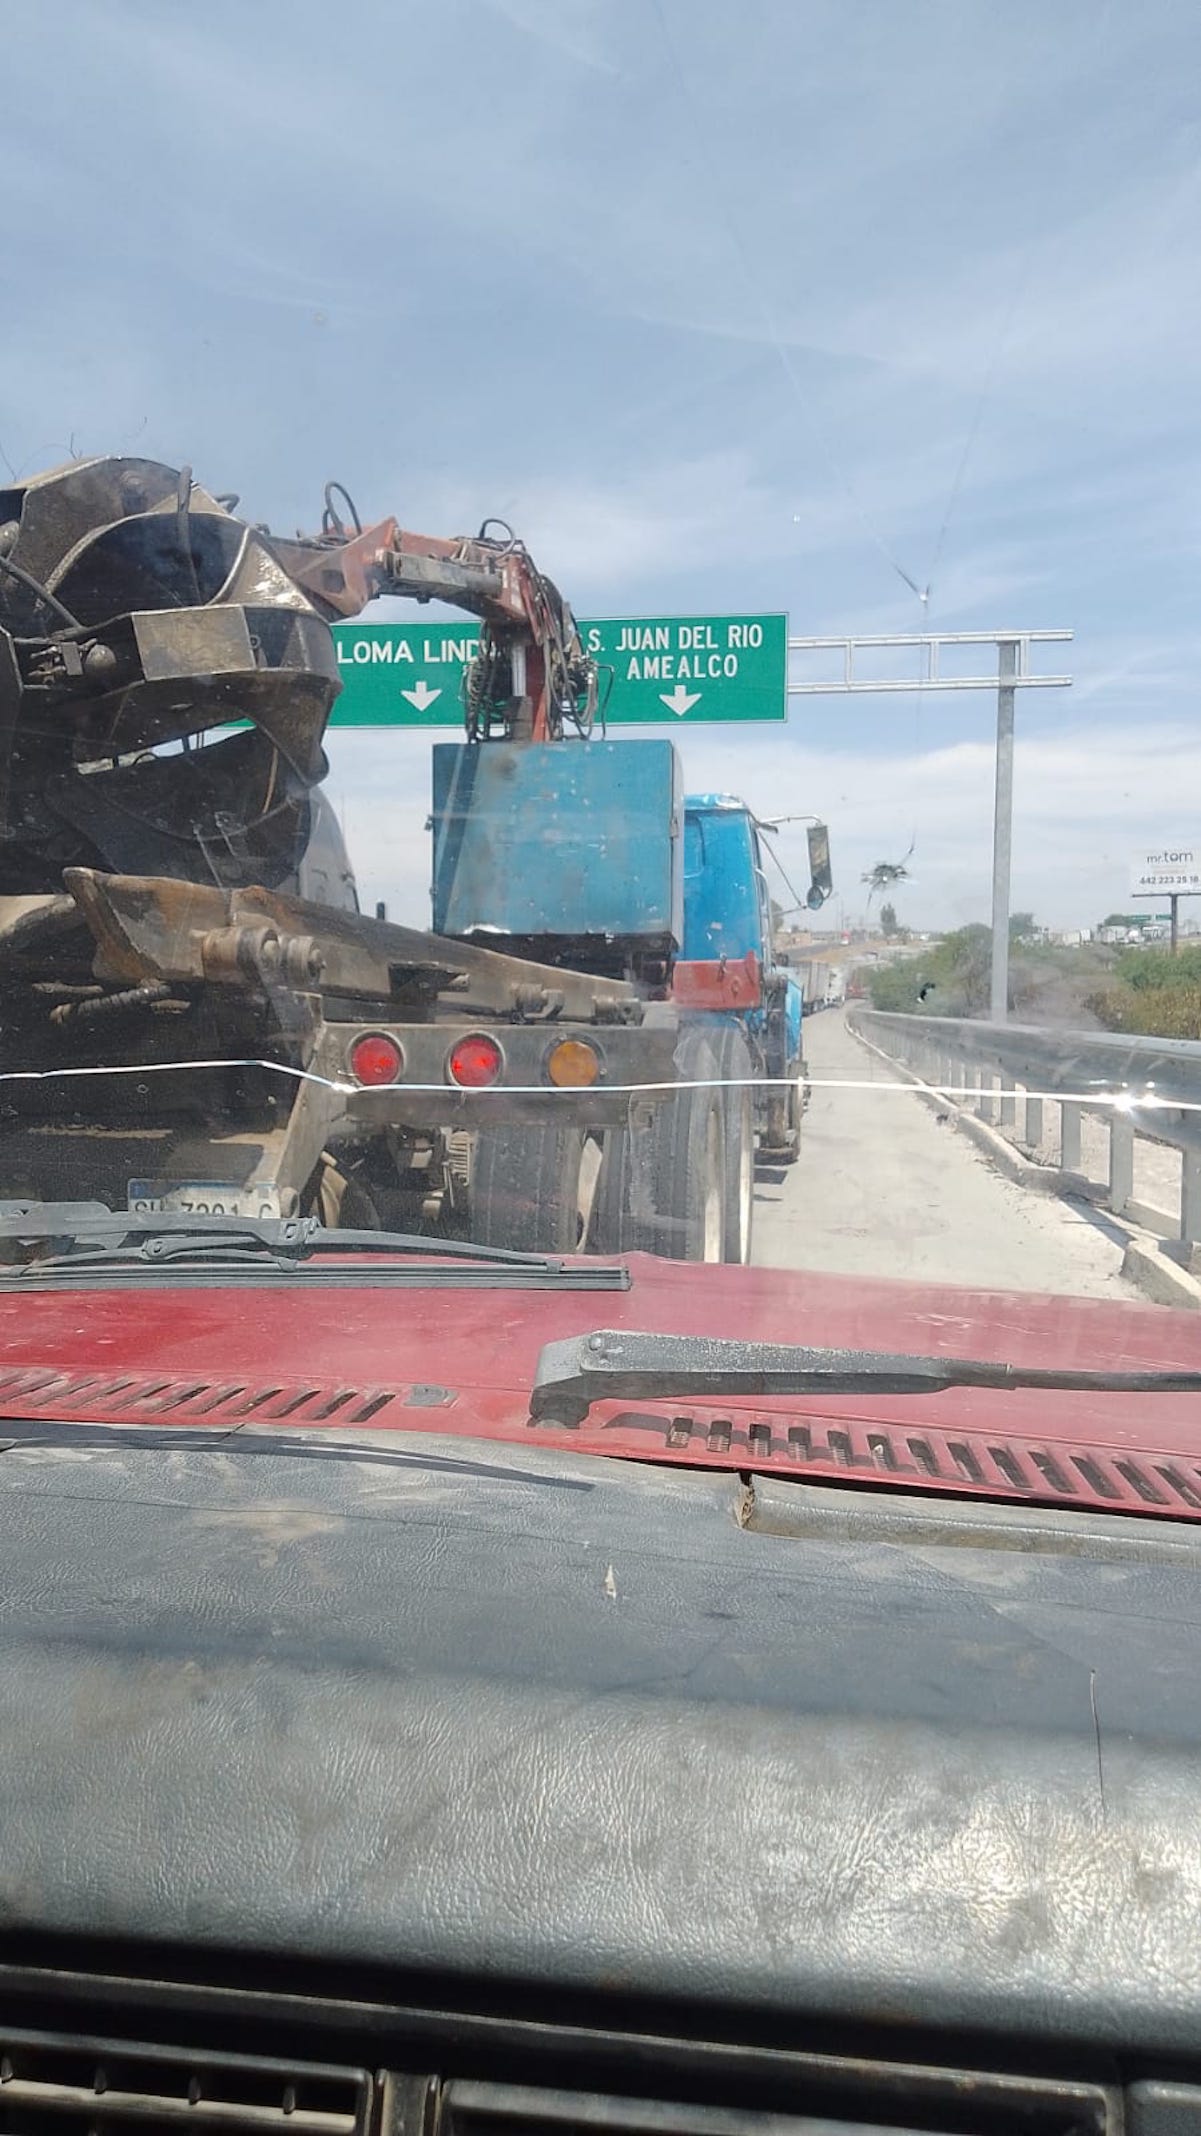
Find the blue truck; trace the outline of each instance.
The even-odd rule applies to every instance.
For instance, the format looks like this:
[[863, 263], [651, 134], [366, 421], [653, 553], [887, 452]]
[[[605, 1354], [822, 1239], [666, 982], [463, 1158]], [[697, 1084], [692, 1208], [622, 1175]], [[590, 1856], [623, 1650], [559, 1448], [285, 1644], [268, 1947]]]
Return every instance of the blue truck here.
[[465, 1155], [467, 1223], [473, 1237], [564, 1251], [582, 1243], [599, 1252], [646, 1250], [679, 1258], [745, 1262], [750, 1258], [755, 1158], [787, 1165], [798, 1155], [803, 1100], [802, 992], [794, 974], [773, 953], [771, 913], [759, 827], [746, 802], [720, 793], [685, 796], [679, 755], [671, 741], [592, 740], [585, 745], [439, 744], [433, 749], [434, 923], [435, 934], [636, 989], [648, 1034], [673, 1033], [671, 1087], [632, 1076], [625, 1118], [598, 1127], [583, 1104], [561, 1103], [539, 1121], [493, 1118], [475, 1128]]

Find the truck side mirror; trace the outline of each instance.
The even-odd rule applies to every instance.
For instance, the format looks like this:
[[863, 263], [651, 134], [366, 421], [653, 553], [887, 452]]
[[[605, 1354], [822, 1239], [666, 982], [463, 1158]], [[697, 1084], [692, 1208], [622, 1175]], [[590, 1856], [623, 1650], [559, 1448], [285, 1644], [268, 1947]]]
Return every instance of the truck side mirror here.
[[812, 823], [807, 830], [807, 837], [811, 883], [806, 902], [810, 910], [818, 910], [832, 895], [833, 887], [828, 826], [823, 823]]

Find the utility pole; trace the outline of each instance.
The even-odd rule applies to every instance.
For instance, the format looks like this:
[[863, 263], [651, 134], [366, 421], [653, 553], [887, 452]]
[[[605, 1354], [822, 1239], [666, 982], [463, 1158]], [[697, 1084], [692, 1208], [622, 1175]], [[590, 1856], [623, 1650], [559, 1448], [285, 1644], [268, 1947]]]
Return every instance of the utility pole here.
[[990, 1017], [995, 1024], [1007, 1021], [1008, 1004], [1010, 887], [1011, 875], [1015, 692], [1013, 680], [1017, 672], [1018, 646], [1014, 639], [1001, 639], [998, 644], [998, 682], [993, 849]]
[[[843, 657], [840, 680], [788, 681], [788, 695], [925, 693], [996, 688], [997, 714], [992, 885], [992, 930], [990, 986], [991, 1018], [995, 1023], [1007, 1020], [1015, 693], [1018, 688], [1070, 686], [1071, 676], [1030, 673], [1029, 650], [1032, 644], [1070, 641], [1074, 633], [1063, 630], [943, 633], [832, 637], [789, 637], [789, 651], [805, 654], [834, 651]], [[942, 674], [938, 657], [946, 646], [996, 646], [998, 655], [997, 676]], [[920, 673], [902, 678], [864, 675], [856, 666], [856, 655], [882, 648], [917, 648]]]

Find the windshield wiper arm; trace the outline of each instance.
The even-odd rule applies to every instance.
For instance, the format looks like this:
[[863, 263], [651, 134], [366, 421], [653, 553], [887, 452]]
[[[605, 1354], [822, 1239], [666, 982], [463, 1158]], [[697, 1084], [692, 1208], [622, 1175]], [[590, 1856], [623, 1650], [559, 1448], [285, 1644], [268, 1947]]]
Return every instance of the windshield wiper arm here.
[[1201, 1370], [1122, 1371], [1025, 1367], [990, 1361], [622, 1331], [602, 1330], [542, 1346], [529, 1407], [532, 1420], [574, 1426], [583, 1421], [593, 1403], [603, 1400], [691, 1400], [709, 1402], [736, 1395], [932, 1394], [956, 1387], [1138, 1393], [1201, 1392]]
[[[326, 1228], [314, 1217], [199, 1216], [187, 1211], [116, 1212], [97, 1202], [0, 1202], [0, 1268], [42, 1270], [52, 1265], [90, 1267], [118, 1261], [156, 1263], [178, 1259], [266, 1260], [290, 1266], [324, 1255], [361, 1254], [422, 1257], [486, 1263], [567, 1276], [572, 1266], [555, 1257], [466, 1240], [386, 1231]], [[2, 1254], [6, 1241], [15, 1247], [53, 1241], [53, 1253], [19, 1261]]]

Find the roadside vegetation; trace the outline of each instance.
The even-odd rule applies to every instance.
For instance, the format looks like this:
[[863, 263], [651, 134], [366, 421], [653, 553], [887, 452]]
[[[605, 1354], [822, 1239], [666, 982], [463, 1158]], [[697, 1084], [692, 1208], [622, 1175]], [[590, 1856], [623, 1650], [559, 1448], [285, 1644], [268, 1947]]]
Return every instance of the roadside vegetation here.
[[1111, 984], [1093, 993], [1086, 1004], [1103, 1028], [1119, 1032], [1183, 1039], [1201, 1039], [1201, 946], [1188, 946], [1173, 956], [1166, 948], [1129, 948], [1118, 953]]
[[982, 1015], [988, 1004], [991, 930], [976, 924], [949, 934], [915, 954], [864, 968], [861, 974], [873, 1007], [892, 1012], [964, 1017]]
[[[1117, 953], [1105, 944], [1089, 943], [1070, 947], [1041, 942], [1032, 914], [1015, 914], [1011, 923], [1009, 1010], [1016, 1020], [1043, 1025], [1095, 1030], [1105, 1021], [1093, 1003], [1109, 997], [1116, 974]], [[990, 998], [991, 929], [981, 923], [956, 930], [914, 954], [860, 968], [859, 978], [873, 1007], [894, 1012], [952, 1017], [987, 1018]], [[1107, 1028], [1138, 1029], [1144, 1025], [1109, 1024]]]

